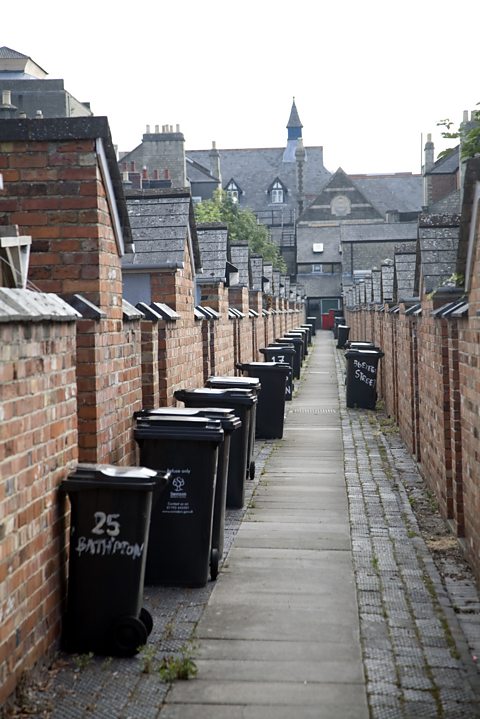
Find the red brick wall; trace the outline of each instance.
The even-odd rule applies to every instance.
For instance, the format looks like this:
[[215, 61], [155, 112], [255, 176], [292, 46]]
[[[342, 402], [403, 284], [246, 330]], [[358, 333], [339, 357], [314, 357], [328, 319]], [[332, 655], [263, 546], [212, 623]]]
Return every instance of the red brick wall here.
[[416, 345], [416, 318], [405, 314], [405, 309], [403, 305], [397, 320], [396, 344], [395, 351], [397, 359], [397, 383], [399, 388], [398, 395], [398, 408], [397, 415], [400, 434], [411, 454], [416, 456], [417, 450], [418, 400], [417, 382], [418, 378], [418, 369]]
[[234, 321], [229, 319], [228, 315], [229, 297], [229, 290], [221, 283], [211, 285], [201, 285], [201, 299], [200, 304], [210, 307], [220, 314], [220, 319], [210, 322], [210, 331], [213, 342], [210, 365], [208, 376], [213, 375], [221, 376], [226, 375], [232, 375], [234, 372]]
[[[470, 314], [468, 324], [461, 327], [459, 341], [459, 367], [461, 402], [461, 415], [462, 463], [466, 546], [469, 557], [476, 569], [477, 575], [480, 579], [480, 394], [480, 317]], [[470, 307], [469, 312], [478, 310], [478, 304]], [[480, 267], [477, 256], [476, 268]]]
[[187, 240], [185, 242], [183, 268], [170, 272], [164, 272], [151, 276], [151, 296], [152, 302], [166, 303], [180, 315], [180, 319], [173, 321], [158, 321], [158, 334], [159, 401], [162, 406], [169, 406], [175, 404], [174, 391], [186, 387], [202, 387], [204, 383], [204, 343], [205, 337], [202, 333], [202, 323], [194, 318], [195, 294], [194, 278]]
[[152, 321], [146, 320], [141, 322], [141, 366], [142, 388], [142, 408], [152, 409], [159, 406], [160, 402], [159, 377], [158, 356], [159, 358], [158, 343], [159, 339], [158, 327], [158, 323]]
[[229, 302], [230, 306], [244, 313], [245, 317], [231, 320], [234, 326], [235, 363], [246, 363], [252, 361], [253, 356], [252, 345], [251, 322], [248, 316], [249, 304], [249, 293], [247, 287], [234, 287], [229, 289]]
[[23, 232], [32, 236], [29, 277], [41, 290], [64, 295], [81, 294], [105, 314], [99, 321], [83, 320], [78, 323], [78, 363], [79, 459], [86, 462], [129, 463], [134, 462], [131, 415], [141, 405], [140, 328], [124, 328], [122, 322], [122, 282], [121, 263], [105, 188], [97, 157], [95, 139], [72, 140], [4, 143], [0, 145], [0, 159], [7, 168], [4, 173], [6, 198], [0, 200], [0, 222], [21, 225]]
[[[419, 322], [418, 343], [419, 383], [419, 431], [422, 448], [420, 469], [424, 478], [437, 497], [443, 515], [448, 518], [452, 518], [452, 462], [450, 432], [449, 360], [448, 351], [448, 329], [446, 320], [430, 316], [434, 306], [432, 300], [425, 299], [422, 305], [422, 316]], [[440, 300], [435, 305], [441, 304]]]
[[19, 677], [50, 649], [58, 638], [60, 629], [62, 590], [62, 523], [57, 500], [57, 486], [74, 468], [77, 458], [77, 411], [75, 365], [75, 324], [36, 322], [15, 324], [0, 323], [0, 403], [2, 440], [0, 448], [0, 706], [14, 689]]

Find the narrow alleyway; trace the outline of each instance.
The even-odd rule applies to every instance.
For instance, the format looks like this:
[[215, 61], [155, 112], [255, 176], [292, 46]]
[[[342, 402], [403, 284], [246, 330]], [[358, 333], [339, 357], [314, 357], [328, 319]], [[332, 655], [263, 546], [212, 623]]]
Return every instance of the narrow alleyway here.
[[[202, 589], [146, 588], [146, 603], [156, 622], [147, 648], [134, 659], [59, 656], [35, 688], [26, 689], [18, 710], [26, 716], [56, 719], [224, 719], [291, 719], [410, 719], [414, 717], [474, 719], [480, 717], [480, 676], [473, 656], [480, 647], [480, 608], [477, 591], [469, 578], [445, 589], [412, 511], [411, 492], [421, 484], [415, 466], [399, 440], [381, 432], [375, 413], [344, 407], [344, 354], [336, 349], [330, 332], [319, 332], [292, 403], [288, 403], [284, 440], [257, 444], [257, 479], [249, 485], [247, 511], [227, 512], [226, 561], [217, 581]], [[158, 671], [163, 656], [182, 656], [187, 665], [191, 657], [198, 670], [195, 679], [165, 683]]]

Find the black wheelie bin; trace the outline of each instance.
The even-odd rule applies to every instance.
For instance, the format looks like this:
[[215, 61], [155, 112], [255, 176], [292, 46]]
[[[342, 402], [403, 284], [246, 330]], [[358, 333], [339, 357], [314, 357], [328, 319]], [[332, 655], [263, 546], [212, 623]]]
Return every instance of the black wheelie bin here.
[[312, 331], [312, 335], [315, 336], [316, 334], [316, 317], [314, 316], [307, 316], [307, 322], [311, 323]]
[[291, 401], [293, 396], [294, 386], [293, 378], [294, 366], [295, 350], [293, 346], [289, 347], [277, 345], [275, 346], [269, 346], [264, 348], [260, 348], [259, 351], [264, 357], [266, 362], [275, 362], [288, 365], [291, 370], [287, 377], [286, 382], [285, 397], [286, 401]]
[[[206, 382], [207, 387], [223, 389], [239, 388], [246, 389], [256, 394], [257, 400], [261, 389], [261, 385], [258, 379], [254, 377], [232, 376], [225, 376], [215, 375], [208, 378]], [[255, 473], [254, 451], [255, 439], [256, 415], [258, 403], [255, 403], [251, 410], [252, 420], [250, 424], [248, 453], [247, 474], [247, 478], [254, 479]]]
[[75, 472], [60, 484], [60, 492], [68, 495], [71, 508], [69, 566], [66, 613], [63, 624], [62, 637], [63, 648], [68, 652], [121, 656], [132, 656], [145, 644], [153, 626], [152, 617], [142, 605], [149, 530], [152, 502], [159, 499], [167, 488], [169, 477], [168, 472], [159, 472], [143, 467], [122, 467], [98, 464], [79, 464]]
[[288, 331], [287, 330], [284, 334], [285, 337], [294, 336], [300, 336], [303, 341], [303, 359], [308, 355], [308, 330], [297, 327], [298, 328]]
[[219, 564], [223, 556], [224, 546], [225, 515], [227, 486], [229, 466], [231, 438], [232, 434], [241, 427], [241, 422], [237, 415], [230, 408], [217, 408], [213, 407], [197, 408], [162, 407], [149, 410], [145, 410], [135, 413], [135, 417], [151, 415], [156, 416], [190, 416], [205, 417], [219, 420], [224, 432], [224, 440], [219, 446], [219, 450], [215, 490], [212, 532], [212, 547], [210, 557], [210, 576], [213, 581], [218, 577]]
[[263, 362], [238, 363], [236, 367], [249, 376], [260, 378], [261, 390], [259, 395], [256, 416], [255, 437], [259, 439], [274, 439], [283, 437], [283, 433], [285, 409], [285, 389], [287, 378], [291, 371], [289, 366], [280, 362]]
[[375, 409], [377, 397], [376, 387], [378, 363], [380, 359], [384, 354], [380, 349], [350, 349], [345, 352], [347, 363], [346, 386], [346, 401], [347, 407], [352, 408], [356, 407], [367, 409]]
[[231, 409], [241, 420], [241, 427], [231, 436], [229, 467], [227, 481], [226, 507], [231, 508], [240, 508], [244, 507], [245, 491], [245, 483], [249, 461], [250, 428], [252, 420], [252, 411], [257, 403], [256, 393], [246, 389], [232, 387], [228, 389], [210, 388], [180, 389], [174, 392], [175, 398], [184, 403], [186, 407], [223, 407]]
[[224, 439], [224, 434], [220, 421], [202, 417], [148, 415], [137, 417], [134, 437], [139, 447], [140, 463], [145, 466], [170, 472], [171, 478], [169, 488], [152, 507], [145, 579], [145, 584], [200, 587], [207, 583], [211, 559], [214, 500], [219, 448]]
[[338, 325], [337, 330], [337, 343], [336, 347], [340, 349], [346, 348], [345, 347], [349, 337], [350, 327], [346, 325]]
[[302, 363], [303, 363], [303, 338], [299, 336], [291, 337], [284, 336], [275, 339], [275, 341], [270, 345], [293, 346], [295, 350], [294, 365], [294, 379], [300, 379]]

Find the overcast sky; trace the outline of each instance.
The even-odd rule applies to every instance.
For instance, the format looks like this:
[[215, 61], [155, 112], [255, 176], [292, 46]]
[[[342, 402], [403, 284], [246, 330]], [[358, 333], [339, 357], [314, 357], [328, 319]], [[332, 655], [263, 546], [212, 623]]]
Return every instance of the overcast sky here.
[[286, 141], [286, 128], [293, 95], [302, 121], [304, 145], [323, 145], [325, 166], [332, 172], [340, 166], [348, 173], [420, 172], [425, 134], [432, 133], [436, 153], [453, 142], [443, 140], [437, 122], [448, 117], [458, 126], [464, 110], [474, 110], [480, 101], [478, 35], [480, 0], [403, 0], [397, 3], [390, 0], [244, 0], [230, 3], [225, 0], [144, 0], [140, 2], [114, 2], [87, 0], [74, 4], [58, 0], [25, 0], [2, 5], [0, 43], [31, 57], [53, 78], [64, 78], [66, 89], [80, 101], [90, 101], [94, 114], [108, 116], [114, 142], [120, 150], [129, 151], [138, 145], [147, 125], [180, 125], [188, 149], [206, 149], [214, 139], [218, 148], [283, 147]]

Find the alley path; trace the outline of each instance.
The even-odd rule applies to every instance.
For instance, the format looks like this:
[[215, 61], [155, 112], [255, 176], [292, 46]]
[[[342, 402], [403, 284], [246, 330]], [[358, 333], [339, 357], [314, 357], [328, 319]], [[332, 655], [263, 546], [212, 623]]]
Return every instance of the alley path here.
[[316, 718], [367, 719], [368, 712], [361, 656], [357, 606], [352, 561], [347, 498], [344, 477], [343, 446], [333, 344], [322, 334], [309, 361], [306, 377], [289, 409], [284, 439], [277, 444], [269, 460], [228, 558], [228, 565], [221, 574], [197, 629], [199, 675], [194, 682], [177, 682], [167, 695], [167, 705], [161, 714], [162, 719], [214, 719], [222, 717], [253, 719]]
[[[384, 435], [374, 412], [345, 408], [343, 351], [336, 350], [331, 332], [319, 332], [311, 350], [293, 401], [288, 404], [284, 440], [256, 443], [257, 478], [247, 488], [247, 510], [227, 511], [225, 548], [227, 556], [216, 583], [197, 589], [146, 587], [145, 604], [154, 617], [154, 628], [145, 651], [131, 659], [60, 655], [32, 687], [25, 686], [12, 716], [39, 719], [308, 719], [478, 719], [480, 715], [479, 674], [474, 655], [480, 654], [480, 602], [474, 582], [466, 575], [454, 582], [454, 566], [443, 584], [419, 529], [410, 501], [423, 487], [417, 469], [399, 439]], [[162, 657], [177, 657], [184, 651], [193, 657], [199, 672], [193, 680], [168, 683], [158, 674]]]

